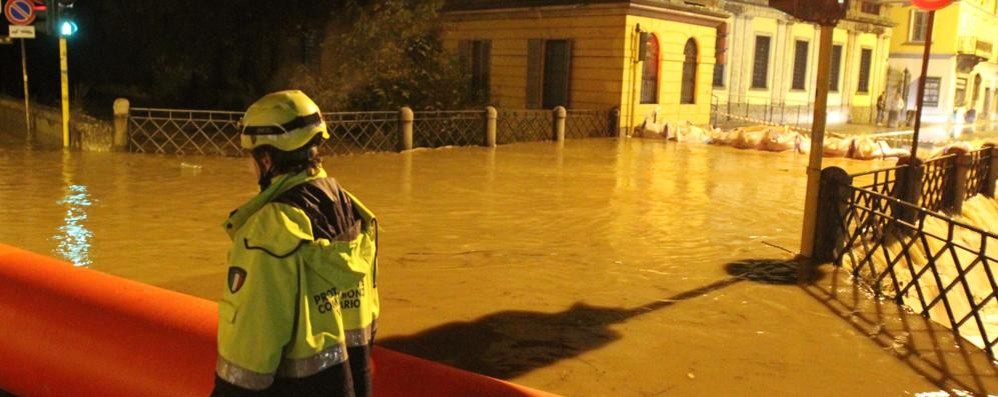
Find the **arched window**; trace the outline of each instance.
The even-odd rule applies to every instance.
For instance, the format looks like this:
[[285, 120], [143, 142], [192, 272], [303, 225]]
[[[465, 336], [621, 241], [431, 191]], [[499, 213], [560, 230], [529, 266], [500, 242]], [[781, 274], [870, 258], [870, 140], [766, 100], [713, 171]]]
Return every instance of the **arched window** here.
[[659, 55], [659, 46], [657, 37], [653, 34], [649, 34], [646, 44], [647, 48], [643, 61], [643, 65], [641, 89], [641, 103], [658, 103], [658, 93]]
[[681, 104], [694, 104], [697, 96], [695, 95], [697, 74], [697, 62], [698, 52], [696, 43], [694, 39], [690, 38], [687, 42], [684, 51], [685, 58], [683, 65], [681, 93]]

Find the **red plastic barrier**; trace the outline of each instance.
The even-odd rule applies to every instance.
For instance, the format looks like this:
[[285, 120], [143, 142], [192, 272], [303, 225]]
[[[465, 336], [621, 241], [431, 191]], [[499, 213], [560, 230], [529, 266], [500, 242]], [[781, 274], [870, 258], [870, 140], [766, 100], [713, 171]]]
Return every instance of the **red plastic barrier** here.
[[[22, 396], [71, 395], [130, 396], [206, 396], [212, 387], [216, 347], [217, 306], [214, 302], [127, 280], [88, 269], [74, 268], [67, 263], [0, 243], [0, 389]], [[377, 347], [374, 351], [375, 371], [375, 393], [377, 397], [466, 396], [552, 396], [546, 393]]]

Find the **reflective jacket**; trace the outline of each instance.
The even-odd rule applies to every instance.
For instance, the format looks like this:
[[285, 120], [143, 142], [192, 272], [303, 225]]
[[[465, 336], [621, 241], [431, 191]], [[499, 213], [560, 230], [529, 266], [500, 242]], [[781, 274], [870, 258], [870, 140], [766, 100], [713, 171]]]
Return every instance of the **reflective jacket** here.
[[[224, 226], [233, 243], [228, 255], [229, 269], [226, 288], [219, 303], [217, 376], [229, 383], [249, 390], [264, 390], [272, 384], [275, 377], [300, 378], [310, 376], [347, 360], [346, 338], [340, 304], [340, 291], [356, 288], [367, 273], [373, 272], [372, 256], [364, 253], [374, 250], [370, 234], [360, 233], [362, 222], [355, 219], [347, 193], [321, 170], [312, 177], [306, 172], [275, 177], [269, 187], [231, 214]], [[321, 206], [295, 206], [300, 202], [292, 199], [300, 195], [311, 195]]]
[[365, 272], [362, 280], [356, 288], [342, 291], [340, 297], [341, 306], [343, 311], [346, 339], [348, 347], [362, 346], [371, 343], [376, 327], [376, 323], [380, 310], [380, 304], [377, 287], [377, 221], [373, 213], [352, 195], [347, 192], [347, 194], [352, 201], [353, 207], [360, 217], [363, 225], [361, 231], [365, 238], [361, 239], [366, 243], [374, 242], [371, 244], [365, 244], [361, 250], [362, 255], [373, 264]]

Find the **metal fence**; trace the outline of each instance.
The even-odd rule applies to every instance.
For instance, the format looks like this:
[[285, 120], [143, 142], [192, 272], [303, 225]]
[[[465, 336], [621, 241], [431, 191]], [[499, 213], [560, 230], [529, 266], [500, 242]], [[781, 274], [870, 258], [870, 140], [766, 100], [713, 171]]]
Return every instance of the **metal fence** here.
[[987, 148], [973, 152], [947, 156], [914, 166], [909, 165], [851, 175], [834, 166], [823, 171], [821, 198], [823, 208], [819, 217], [819, 235], [815, 256], [818, 260], [829, 259], [837, 265], [848, 265], [854, 275], [877, 295], [891, 298], [917, 312], [949, 327], [957, 334], [974, 342], [994, 357], [998, 350], [998, 322], [987, 317], [998, 313], [998, 250], [998, 235], [949, 216], [941, 211], [957, 212], [964, 200], [978, 194], [995, 197], [995, 181], [998, 176], [994, 171], [998, 149]]
[[240, 154], [237, 123], [243, 114], [239, 112], [210, 111], [144, 108], [132, 108], [129, 119], [129, 146], [131, 151], [143, 153], [197, 154], [232, 155]]
[[612, 117], [610, 111], [591, 110], [568, 110], [566, 120], [566, 137], [575, 139], [582, 138], [588, 138], [609, 137], [614, 136], [610, 126]]
[[[142, 108], [132, 108], [128, 118], [129, 149], [134, 152], [144, 153], [240, 156], [244, 151], [240, 148], [238, 123], [243, 113], [237, 112]], [[367, 112], [323, 112], [331, 137], [320, 149], [323, 154], [351, 154], [369, 152], [402, 150], [403, 146], [403, 132], [402, 111], [371, 111]], [[470, 110], [466, 111], [414, 111], [411, 126], [413, 147], [428, 147], [482, 145], [486, 143], [487, 110]], [[496, 127], [498, 144], [550, 140], [555, 138], [554, 112], [550, 110], [501, 109], [497, 111]], [[565, 122], [565, 138], [613, 137], [618, 127], [614, 112], [595, 110], [567, 110]]]
[[452, 145], [463, 146], [482, 145], [485, 138], [483, 134], [486, 121], [486, 111], [472, 110], [468, 111], [421, 111], [415, 112], [413, 125], [414, 141], [414, 147], [439, 147]]
[[320, 152], [326, 154], [354, 154], [366, 152], [391, 151], [399, 148], [399, 141], [397, 133], [399, 124], [398, 112], [388, 111], [373, 111], [369, 112], [335, 112], [323, 113], [331, 139], [325, 141], [320, 148]]
[[[716, 125], [721, 122], [740, 121], [754, 123], [770, 123], [786, 125], [801, 128], [810, 128], [814, 109], [812, 103], [775, 102], [768, 98], [764, 98], [745, 96], [731, 96], [724, 98], [713, 96], [711, 104], [712, 125]], [[838, 114], [842, 117], [848, 116], [841, 114], [848, 108], [840, 106], [828, 106], [826, 112], [830, 115]]]
[[549, 110], [526, 110], [522, 109], [512, 110], [503, 109], [499, 111], [497, 122], [497, 144], [538, 141], [553, 140], [553, 133], [554, 113]]

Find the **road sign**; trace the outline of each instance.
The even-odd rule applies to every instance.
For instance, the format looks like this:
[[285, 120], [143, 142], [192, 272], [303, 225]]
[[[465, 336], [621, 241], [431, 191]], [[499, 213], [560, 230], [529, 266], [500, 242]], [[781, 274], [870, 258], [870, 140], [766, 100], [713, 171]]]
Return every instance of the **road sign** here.
[[35, 32], [35, 27], [32, 25], [25, 26], [17, 25], [9, 25], [9, 37], [14, 38], [20, 38], [25, 39], [32, 38], [32, 39], [36, 37]]
[[35, 14], [34, 5], [31, 0], [8, 0], [4, 8], [4, 13], [8, 21], [13, 25], [30, 25], [34, 20], [36, 15]]
[[912, 3], [914, 6], [927, 11], [937, 10], [945, 7], [954, 2], [951, 0], [913, 0]]

